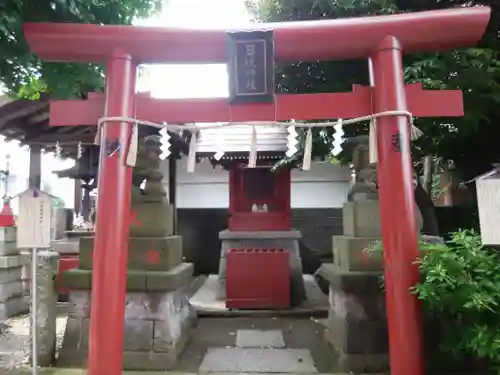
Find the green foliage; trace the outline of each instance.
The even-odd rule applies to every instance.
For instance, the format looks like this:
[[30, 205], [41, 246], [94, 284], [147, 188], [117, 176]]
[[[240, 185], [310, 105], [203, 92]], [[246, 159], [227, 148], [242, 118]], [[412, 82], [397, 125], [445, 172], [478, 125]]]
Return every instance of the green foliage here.
[[444, 339], [443, 347], [454, 354], [466, 353], [478, 358], [487, 358], [493, 365], [500, 366], [500, 317], [498, 310], [500, 299], [500, 273], [498, 272], [500, 263], [500, 254], [496, 250], [488, 249], [482, 246], [480, 236], [474, 231], [464, 230], [453, 234], [451, 240], [444, 245], [433, 245], [427, 244], [422, 247], [422, 255], [419, 265], [422, 277], [421, 282], [415, 286], [413, 291], [423, 303], [424, 307], [448, 325]]
[[39, 97], [40, 92], [47, 91], [55, 98], [65, 98], [83, 95], [87, 92], [101, 89], [103, 85], [102, 67], [94, 64], [76, 64], [43, 62], [31, 53], [24, 39], [22, 26], [24, 22], [63, 22], [109, 24], [131, 24], [135, 18], [147, 16], [153, 12], [160, 10], [163, 0], [4, 0], [0, 5], [0, 78], [10, 95], [35, 99]]
[[[482, 246], [480, 237], [474, 230], [462, 230], [451, 235], [451, 239], [445, 244], [431, 244], [420, 241], [420, 257], [418, 261], [421, 277], [420, 282], [411, 290], [421, 301], [426, 312], [439, 322], [442, 330], [442, 348], [456, 356], [470, 356], [474, 358], [486, 358], [495, 367], [500, 366], [500, 316], [498, 312], [500, 301], [500, 253], [496, 250], [486, 248]], [[369, 252], [383, 250], [379, 241]]]

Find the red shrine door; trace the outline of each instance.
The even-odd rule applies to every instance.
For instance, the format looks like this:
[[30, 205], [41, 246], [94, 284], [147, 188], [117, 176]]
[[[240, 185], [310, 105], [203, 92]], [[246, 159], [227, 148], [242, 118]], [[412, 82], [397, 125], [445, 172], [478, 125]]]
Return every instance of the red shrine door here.
[[[106, 92], [104, 96], [94, 95], [86, 101], [65, 101], [51, 103], [51, 125], [95, 125], [100, 117], [124, 117], [163, 123], [305, 120], [322, 120], [357, 117], [390, 110], [410, 111], [414, 116], [459, 116], [463, 114], [461, 92], [426, 92], [418, 85], [404, 86], [402, 54], [429, 51], [437, 51], [473, 45], [480, 39], [489, 21], [490, 9], [484, 6], [422, 13], [351, 19], [256, 25], [255, 31], [241, 33], [222, 30], [201, 30], [72, 24], [25, 24], [25, 37], [30, 47], [41, 59], [53, 61], [107, 62]], [[418, 270], [413, 263], [418, 254], [413, 198], [409, 129], [407, 116], [394, 116], [377, 119], [377, 137], [381, 216], [386, 265], [385, 271], [387, 294], [391, 371], [392, 375], [422, 375], [424, 371], [421, 324], [419, 305], [408, 289], [418, 280]], [[121, 371], [127, 244], [130, 205], [131, 169], [125, 162], [132, 125], [129, 121], [106, 121], [102, 128], [94, 270], [93, 274], [90, 334], [89, 375], [120, 375]], [[233, 96], [229, 99], [183, 100], [158, 100], [134, 94], [138, 63], [224, 63], [238, 61], [230, 77]], [[267, 69], [254, 70], [255, 66], [270, 67], [273, 61], [311, 61], [341, 59], [346, 58], [370, 58], [372, 63], [373, 88], [355, 87], [352, 93], [297, 95], [274, 95], [273, 76]], [[228, 50], [228, 37], [232, 42]], [[249, 74], [255, 81], [248, 80]]]

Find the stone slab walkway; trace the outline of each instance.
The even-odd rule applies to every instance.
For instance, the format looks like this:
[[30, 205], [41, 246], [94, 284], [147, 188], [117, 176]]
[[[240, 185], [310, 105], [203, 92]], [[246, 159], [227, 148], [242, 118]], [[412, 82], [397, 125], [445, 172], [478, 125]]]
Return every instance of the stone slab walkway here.
[[286, 344], [281, 330], [242, 329], [237, 331], [236, 336], [236, 347], [214, 348], [209, 348], [199, 368], [199, 373], [227, 372], [248, 373], [318, 373], [309, 349], [293, 349], [285, 348]]
[[332, 367], [332, 357], [329, 352], [323, 337], [324, 328], [317, 320], [304, 317], [282, 317], [210, 317], [200, 318], [191, 343], [181, 357], [177, 370], [183, 372], [205, 373], [209, 372], [240, 373], [307, 373], [328, 372]]
[[264, 348], [210, 348], [204, 358], [199, 369], [200, 373], [226, 372], [257, 373], [318, 373], [312, 357], [308, 349], [286, 349]]

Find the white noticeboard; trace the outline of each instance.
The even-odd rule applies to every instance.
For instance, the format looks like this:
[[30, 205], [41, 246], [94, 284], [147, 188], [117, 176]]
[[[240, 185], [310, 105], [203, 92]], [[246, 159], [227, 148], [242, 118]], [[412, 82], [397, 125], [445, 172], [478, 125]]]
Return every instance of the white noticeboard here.
[[481, 179], [476, 181], [477, 196], [481, 236], [483, 245], [500, 245], [500, 179], [496, 178], [492, 178], [490, 179]]
[[18, 248], [46, 248], [50, 247], [51, 239], [51, 226], [52, 200], [51, 196], [37, 189], [29, 189], [19, 195], [19, 213], [17, 223], [17, 244]]

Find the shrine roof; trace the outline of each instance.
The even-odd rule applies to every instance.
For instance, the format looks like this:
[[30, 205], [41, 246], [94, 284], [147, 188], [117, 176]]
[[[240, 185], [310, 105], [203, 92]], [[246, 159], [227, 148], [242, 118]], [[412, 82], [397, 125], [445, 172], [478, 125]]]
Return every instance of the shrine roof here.
[[[226, 153], [234, 153], [249, 152], [252, 133], [252, 128], [249, 123], [249, 126], [234, 125], [217, 128], [203, 129], [203, 125], [199, 125], [199, 132], [196, 149], [198, 154], [215, 153], [219, 151]], [[256, 147], [258, 152], [285, 152], [287, 149], [287, 140], [288, 132], [286, 128], [274, 126], [264, 126], [260, 125], [256, 127]]]
[[73, 157], [76, 155], [76, 146], [79, 141], [86, 143], [91, 143], [95, 135], [95, 127], [91, 126], [85, 126], [79, 127], [71, 126], [53, 127], [49, 126], [49, 109], [50, 105], [48, 96], [44, 95], [38, 100], [12, 99], [5, 95], [0, 97], [0, 135], [2, 135], [8, 140], [14, 140], [18, 141], [23, 145], [39, 145], [49, 152], [54, 150], [57, 141], [63, 144], [74, 143], [73, 147], [65, 147], [64, 156]]
[[[0, 97], [0, 135], [4, 136], [7, 140], [14, 140], [18, 141], [23, 145], [38, 145], [48, 152], [54, 151], [57, 142], [61, 144], [62, 154], [65, 157], [76, 158], [78, 143], [80, 142], [85, 146], [93, 146], [96, 132], [97, 126], [88, 125], [82, 126], [49, 126], [50, 102], [48, 95], [43, 95], [39, 100], [11, 99], [8, 96], [4, 95]], [[187, 153], [188, 147], [182, 138], [172, 133], [172, 143], [176, 151]], [[152, 128], [146, 127], [140, 127], [140, 135], [144, 136], [156, 130]]]

